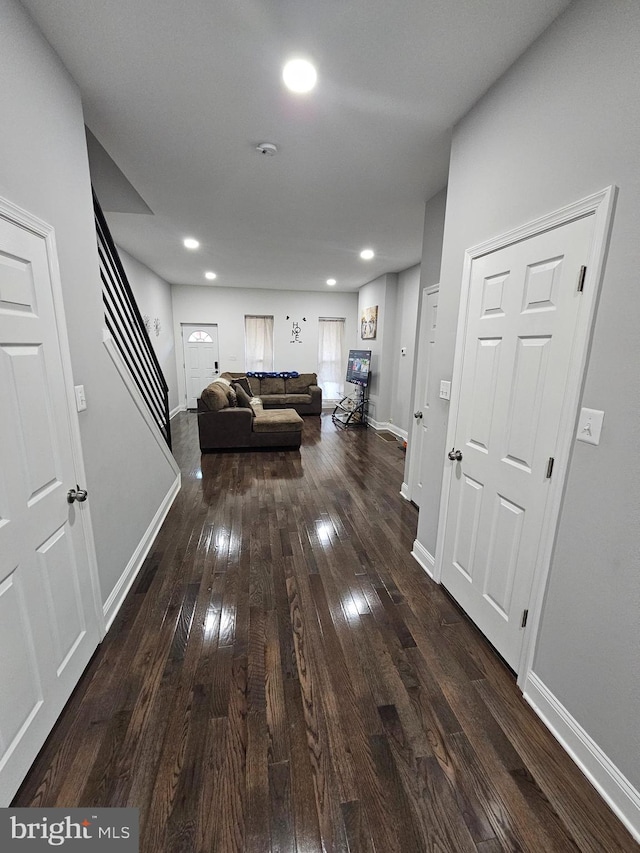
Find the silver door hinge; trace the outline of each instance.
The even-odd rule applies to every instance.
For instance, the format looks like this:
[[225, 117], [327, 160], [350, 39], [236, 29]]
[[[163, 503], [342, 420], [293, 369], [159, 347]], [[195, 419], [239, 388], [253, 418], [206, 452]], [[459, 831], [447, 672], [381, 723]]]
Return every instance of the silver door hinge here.
[[521, 628], [523, 628], [526, 626], [528, 617], [528, 608], [523, 611], [521, 622]]
[[554, 464], [554, 457], [549, 457], [548, 465], [547, 466], [546, 477], [547, 479], [551, 478]]
[[578, 281], [577, 292], [583, 292], [585, 280], [587, 269], [587, 267], [583, 265], [580, 269], [580, 272], [578, 277]]

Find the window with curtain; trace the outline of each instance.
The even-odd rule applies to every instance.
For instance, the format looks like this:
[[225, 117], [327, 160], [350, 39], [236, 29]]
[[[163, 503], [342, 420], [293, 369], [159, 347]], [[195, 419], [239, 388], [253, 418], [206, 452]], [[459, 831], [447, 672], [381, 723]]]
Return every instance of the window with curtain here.
[[345, 318], [319, 318], [318, 351], [318, 383], [323, 391], [323, 398], [330, 400], [337, 400], [342, 398], [344, 394], [344, 379], [346, 368], [344, 345]]
[[263, 316], [245, 315], [245, 371], [272, 371], [274, 363], [274, 345], [273, 332], [274, 320], [273, 316]]

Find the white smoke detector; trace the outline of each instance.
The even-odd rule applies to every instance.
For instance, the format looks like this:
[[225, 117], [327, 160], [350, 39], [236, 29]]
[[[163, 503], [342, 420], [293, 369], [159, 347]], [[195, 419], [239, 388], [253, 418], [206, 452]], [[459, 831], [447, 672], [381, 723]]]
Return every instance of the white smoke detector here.
[[266, 142], [262, 142], [255, 148], [260, 154], [268, 156], [274, 156], [277, 152], [277, 148], [275, 144]]

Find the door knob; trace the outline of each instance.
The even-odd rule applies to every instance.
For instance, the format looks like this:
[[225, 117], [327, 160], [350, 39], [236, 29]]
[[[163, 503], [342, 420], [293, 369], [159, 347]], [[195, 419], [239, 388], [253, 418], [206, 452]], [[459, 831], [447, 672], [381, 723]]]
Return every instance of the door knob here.
[[418, 411], [414, 413], [414, 418], [417, 419], [422, 419], [423, 415], [424, 414], [420, 411]]
[[70, 489], [67, 494], [67, 502], [70, 504], [74, 503], [75, 501], [82, 502], [86, 501], [88, 494], [87, 490], [81, 489], [78, 484], [75, 489]]
[[462, 461], [463, 456], [461, 451], [454, 448], [447, 454], [450, 461]]

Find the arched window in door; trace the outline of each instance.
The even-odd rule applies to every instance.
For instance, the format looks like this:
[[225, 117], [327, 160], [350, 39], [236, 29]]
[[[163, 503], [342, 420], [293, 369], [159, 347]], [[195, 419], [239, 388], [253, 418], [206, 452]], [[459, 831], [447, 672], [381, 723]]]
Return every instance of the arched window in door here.
[[196, 330], [190, 334], [188, 339], [188, 343], [213, 343], [213, 339], [206, 331], [200, 330]]

